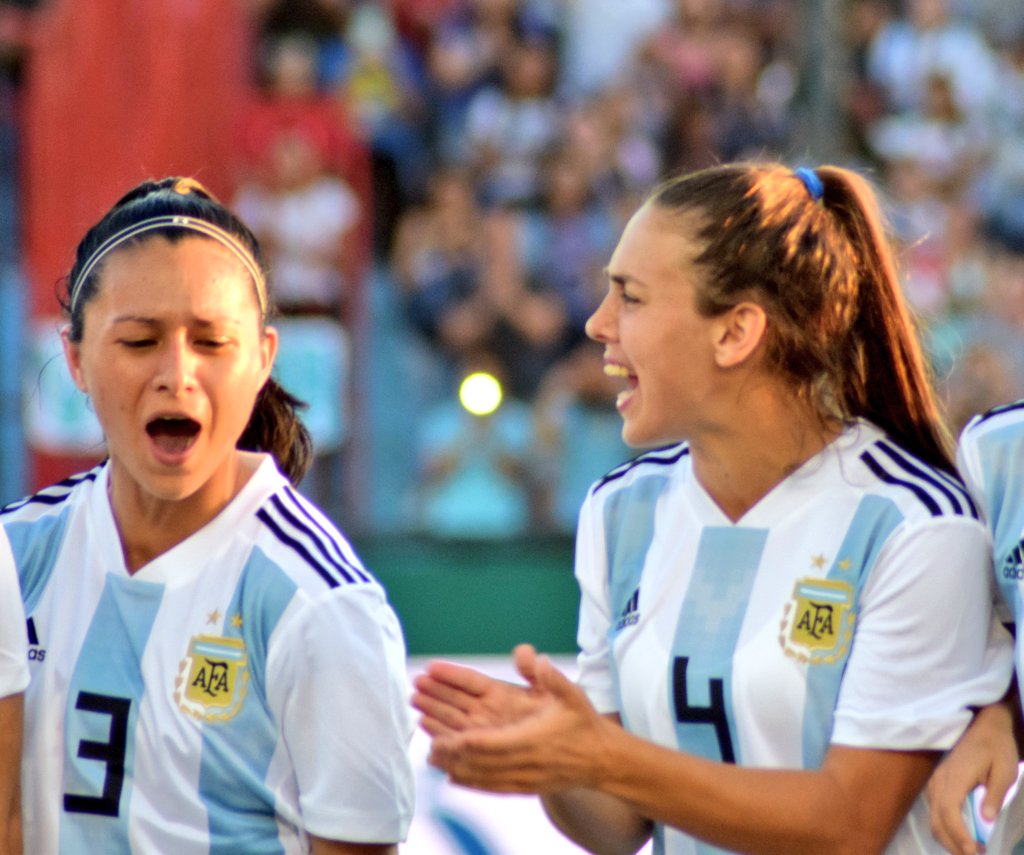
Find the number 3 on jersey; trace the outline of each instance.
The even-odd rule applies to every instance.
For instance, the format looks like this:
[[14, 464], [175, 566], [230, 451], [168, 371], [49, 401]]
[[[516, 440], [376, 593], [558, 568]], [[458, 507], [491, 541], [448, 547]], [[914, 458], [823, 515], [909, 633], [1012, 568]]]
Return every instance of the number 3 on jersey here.
[[689, 657], [675, 657], [673, 664], [673, 698], [677, 722], [692, 724], [708, 724], [714, 727], [722, 762], [735, 763], [735, 755], [725, 705], [723, 680], [719, 678], [709, 678], [708, 683], [709, 704], [705, 706], [695, 706], [690, 704], [686, 677]]
[[110, 717], [108, 742], [81, 739], [78, 744], [77, 757], [84, 760], [99, 761], [106, 765], [101, 795], [97, 796], [64, 793], [64, 810], [71, 813], [81, 813], [115, 817], [119, 815], [119, 804], [124, 781], [129, 716], [131, 703], [129, 699], [80, 691], [74, 709], [92, 713], [100, 713]]

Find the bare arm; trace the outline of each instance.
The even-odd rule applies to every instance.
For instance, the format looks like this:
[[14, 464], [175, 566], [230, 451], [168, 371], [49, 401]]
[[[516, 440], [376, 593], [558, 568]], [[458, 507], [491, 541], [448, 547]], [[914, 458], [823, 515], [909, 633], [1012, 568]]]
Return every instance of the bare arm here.
[[[656, 820], [726, 848], [749, 852], [879, 852], [886, 845], [938, 761], [935, 752], [902, 752], [832, 746], [820, 770], [794, 771], [745, 768], [709, 761], [652, 743], [627, 733], [618, 723], [595, 712], [582, 692], [528, 647], [516, 651], [518, 668], [530, 685], [502, 708], [504, 718], [488, 726], [470, 724], [487, 719], [480, 708], [460, 697], [461, 709], [434, 737], [430, 761], [446, 771], [454, 782], [489, 791], [539, 793], [560, 830], [579, 842], [603, 841], [595, 851], [613, 853], [634, 852], [645, 818]], [[618, 804], [611, 827], [605, 826], [596, 805]], [[441, 713], [419, 699], [416, 706], [429, 709], [432, 724]]]
[[14, 855], [22, 852], [20, 799], [20, 767], [22, 744], [23, 695], [18, 694], [0, 698], [0, 855]]
[[941, 845], [954, 855], [975, 855], [986, 850], [974, 841], [963, 820], [962, 806], [969, 793], [979, 785], [987, 788], [981, 812], [990, 822], [996, 818], [1006, 793], [1016, 778], [1020, 751], [1020, 729], [1022, 724], [1018, 689], [1015, 681], [1003, 700], [979, 710], [968, 729], [937, 769], [928, 784], [927, 793], [931, 816], [932, 833]]
[[312, 851], [313, 855], [397, 855], [398, 851], [397, 844], [377, 844], [355, 843], [339, 841], [331, 841], [311, 836]]

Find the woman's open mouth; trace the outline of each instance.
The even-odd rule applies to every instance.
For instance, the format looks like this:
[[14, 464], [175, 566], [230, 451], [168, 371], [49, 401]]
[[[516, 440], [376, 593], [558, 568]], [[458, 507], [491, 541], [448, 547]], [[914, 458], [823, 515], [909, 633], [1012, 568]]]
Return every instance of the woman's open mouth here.
[[625, 407], [638, 385], [638, 380], [636, 375], [630, 372], [626, 366], [617, 363], [607, 362], [604, 365], [604, 372], [607, 376], [620, 378], [624, 378], [628, 385], [627, 389], [619, 393], [616, 400], [617, 409], [621, 410]]
[[158, 417], [146, 424], [146, 431], [160, 460], [167, 463], [177, 463], [184, 457], [195, 442], [201, 430], [200, 423], [188, 417]]

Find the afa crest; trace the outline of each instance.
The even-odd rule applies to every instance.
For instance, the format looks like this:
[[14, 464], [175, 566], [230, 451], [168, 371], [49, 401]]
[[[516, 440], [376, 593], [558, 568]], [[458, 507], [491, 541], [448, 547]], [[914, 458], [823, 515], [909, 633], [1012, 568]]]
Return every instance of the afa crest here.
[[247, 652], [241, 639], [198, 634], [190, 640], [188, 652], [181, 662], [175, 685], [175, 697], [181, 711], [203, 721], [212, 722], [228, 720], [237, 714], [247, 693], [249, 678]]
[[796, 581], [792, 598], [784, 607], [781, 625], [780, 642], [787, 655], [811, 664], [828, 664], [836, 661], [848, 652], [855, 619], [853, 607], [853, 587], [845, 581], [813, 578], [806, 578]]

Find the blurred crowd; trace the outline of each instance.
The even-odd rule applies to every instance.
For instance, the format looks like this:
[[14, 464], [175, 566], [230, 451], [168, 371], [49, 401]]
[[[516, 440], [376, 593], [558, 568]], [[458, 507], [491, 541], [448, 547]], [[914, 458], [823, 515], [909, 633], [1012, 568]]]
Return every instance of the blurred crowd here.
[[[451, 538], [485, 538], [571, 532], [586, 485], [631, 454], [619, 438], [615, 383], [603, 376], [600, 347], [587, 343], [583, 325], [606, 289], [602, 272], [625, 219], [659, 176], [740, 158], [780, 158], [794, 165], [807, 164], [807, 107], [813, 89], [828, 84], [836, 102], [829, 161], [859, 167], [879, 184], [904, 258], [907, 294], [919, 314], [955, 429], [973, 413], [1020, 395], [1024, 379], [1024, 27], [1018, 0], [849, 0], [837, 4], [838, 30], [821, 34], [839, 47], [840, 68], [818, 69], [808, 63], [812, 3], [789, 0], [252, 0], [252, 97], [238, 125], [234, 205], [268, 250], [274, 288], [297, 351], [315, 340], [322, 343], [283, 365], [299, 383], [326, 360], [346, 367], [384, 311], [416, 383], [393, 382], [394, 393], [415, 399], [408, 424], [373, 424], [370, 430], [399, 432], [404, 453], [390, 463], [409, 469], [394, 500], [402, 527]], [[336, 476], [332, 462], [351, 434], [347, 416], [328, 416], [321, 434], [322, 464], [307, 488], [323, 492]], [[485, 415], [473, 414], [458, 395], [463, 378], [483, 370], [499, 379], [504, 399]], [[353, 396], [347, 368], [340, 369], [330, 395]]]

